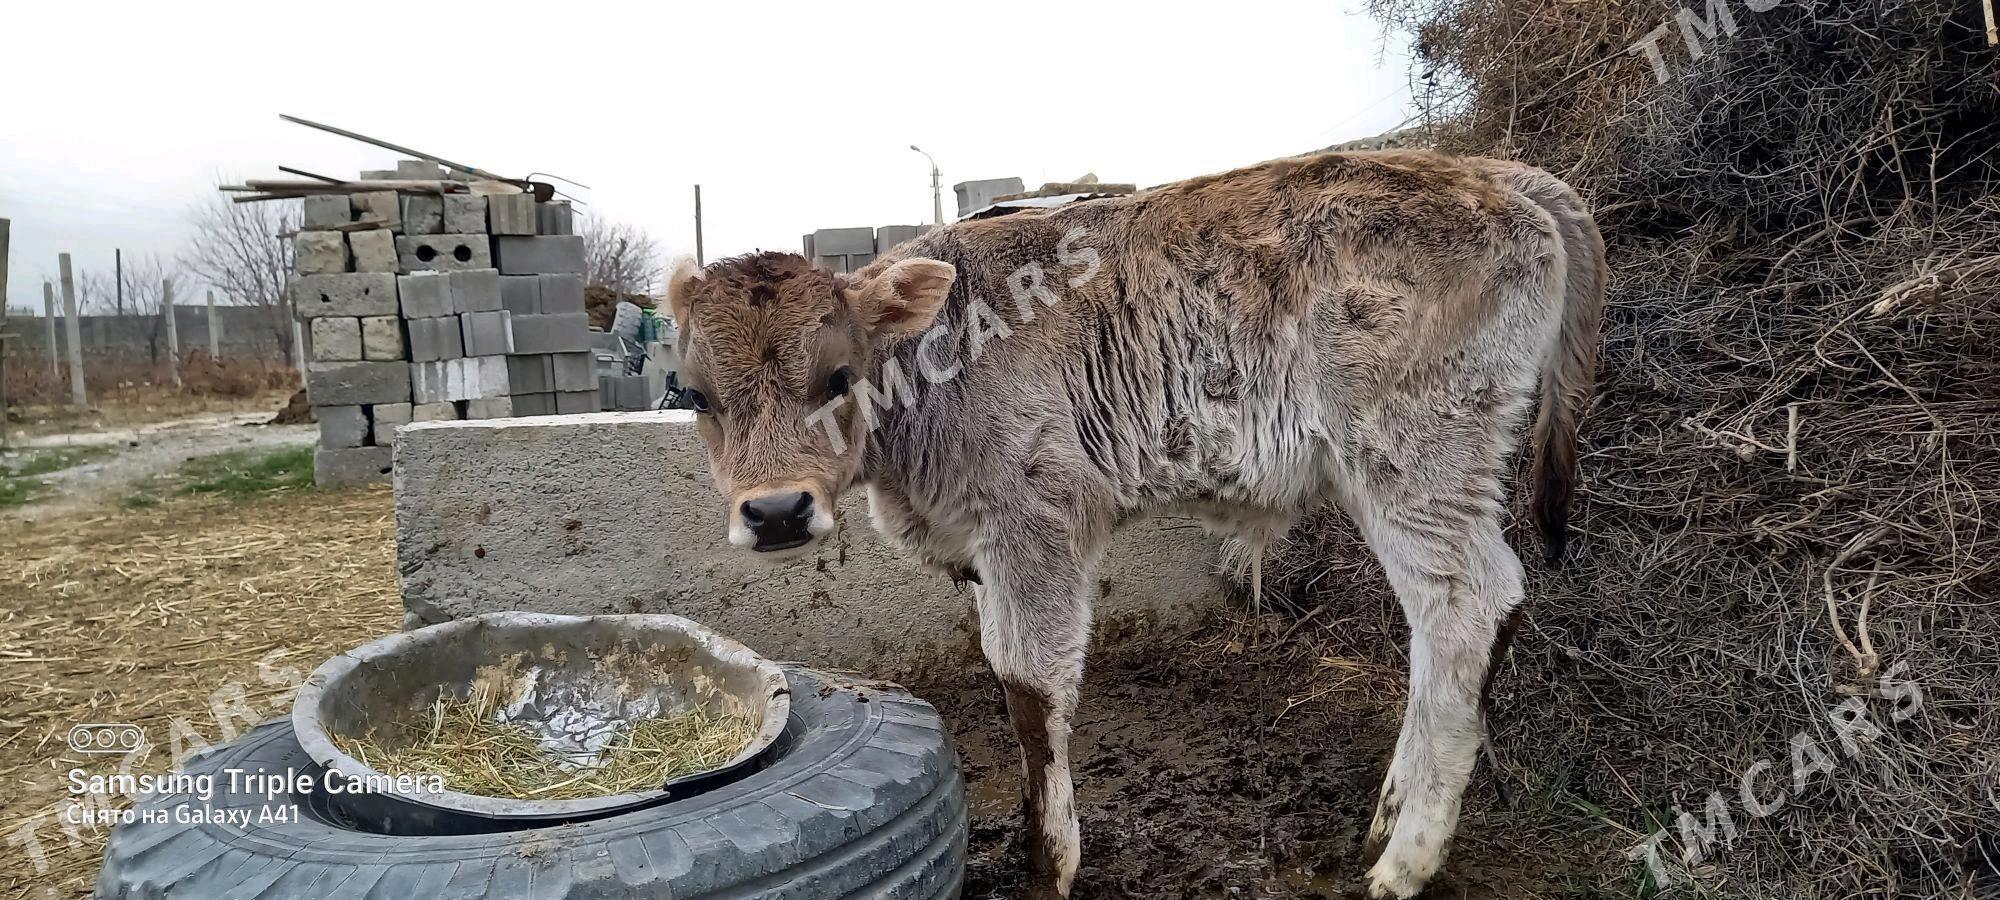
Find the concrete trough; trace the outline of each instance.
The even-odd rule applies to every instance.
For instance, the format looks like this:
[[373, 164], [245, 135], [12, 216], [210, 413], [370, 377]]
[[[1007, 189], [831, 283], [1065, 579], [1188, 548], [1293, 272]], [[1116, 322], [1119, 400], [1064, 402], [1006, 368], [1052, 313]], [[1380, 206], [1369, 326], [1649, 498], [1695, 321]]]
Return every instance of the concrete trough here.
[[[813, 557], [776, 567], [726, 543], [723, 501], [708, 479], [706, 451], [690, 412], [674, 410], [410, 424], [395, 434], [395, 474], [399, 564], [408, 628], [494, 611], [517, 610], [564, 614], [669, 613], [698, 620], [768, 656], [864, 670], [896, 668], [927, 659], [978, 653], [972, 588], [918, 569], [908, 556], [884, 543], [869, 523], [863, 491], [851, 491], [840, 505], [841, 527]], [[1214, 541], [1191, 519], [1158, 516], [1122, 530], [1096, 573], [1098, 621], [1183, 625], [1225, 605]]]

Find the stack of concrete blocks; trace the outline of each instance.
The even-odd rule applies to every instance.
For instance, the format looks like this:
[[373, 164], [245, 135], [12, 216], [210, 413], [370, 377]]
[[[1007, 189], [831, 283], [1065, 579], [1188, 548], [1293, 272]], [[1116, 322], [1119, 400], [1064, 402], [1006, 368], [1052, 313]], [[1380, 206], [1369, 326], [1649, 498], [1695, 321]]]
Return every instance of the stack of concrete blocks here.
[[[588, 361], [588, 323], [583, 311], [582, 248], [567, 202], [537, 203], [532, 195], [406, 194], [383, 192], [306, 197], [303, 224], [295, 239], [294, 307], [307, 326], [307, 392], [321, 424], [314, 479], [322, 486], [389, 481], [396, 427], [407, 423], [596, 410], [595, 378]], [[447, 176], [439, 166], [421, 161], [401, 161], [396, 169], [362, 172], [362, 180], [437, 180]], [[576, 401], [560, 410], [555, 402], [558, 368]]]
[[898, 245], [931, 229], [931, 225], [895, 226], [822, 229], [803, 236], [804, 255], [819, 266], [833, 272], [846, 273], [858, 270]]

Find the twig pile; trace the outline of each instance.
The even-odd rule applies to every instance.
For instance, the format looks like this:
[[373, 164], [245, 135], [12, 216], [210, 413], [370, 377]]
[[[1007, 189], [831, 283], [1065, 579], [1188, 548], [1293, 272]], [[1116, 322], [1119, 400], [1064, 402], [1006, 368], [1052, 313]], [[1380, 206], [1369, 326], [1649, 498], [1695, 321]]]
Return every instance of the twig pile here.
[[[1669, 831], [1661, 853], [1676, 862], [1688, 844], [1674, 818], [1719, 791], [1735, 817], [1735, 846], [1704, 849], [1672, 877], [1731, 895], [1807, 897], [1967, 897], [2000, 893], [2000, 479], [2000, 55], [1987, 46], [1978, 1], [1930, 0], [1731, 6], [1737, 27], [1701, 36], [1702, 58], [1690, 59], [1671, 3], [1550, 3], [1539, 0], [1374, 0], [1375, 14], [1417, 36], [1432, 135], [1447, 150], [1522, 158], [1560, 174], [1591, 197], [1610, 242], [1614, 271], [1598, 400], [1589, 417], [1578, 552], [1560, 572], [1531, 572], [1529, 619], [1497, 684], [1492, 719], [1507, 781], [1523, 780], [1596, 810], [1626, 835]], [[1376, 575], [1326, 577], [1326, 563], [1361, 552], [1331, 514], [1304, 525], [1272, 582], [1306, 609], [1325, 602], [1360, 629], [1338, 639], [1379, 655], [1401, 628], [1368, 628], [1387, 592]], [[1882, 733], [1847, 754], [1828, 712], [1856, 698]], [[1830, 751], [1834, 767], [1794, 785], [1796, 735]], [[1885, 678], [1920, 689], [1922, 706], [1904, 722], [1879, 694]], [[1759, 804], [1783, 797], [1782, 808], [1758, 817], [1740, 799], [1744, 771], [1763, 758], [1777, 765], [1753, 778]], [[1634, 44], [1660, 26], [1665, 84]]]

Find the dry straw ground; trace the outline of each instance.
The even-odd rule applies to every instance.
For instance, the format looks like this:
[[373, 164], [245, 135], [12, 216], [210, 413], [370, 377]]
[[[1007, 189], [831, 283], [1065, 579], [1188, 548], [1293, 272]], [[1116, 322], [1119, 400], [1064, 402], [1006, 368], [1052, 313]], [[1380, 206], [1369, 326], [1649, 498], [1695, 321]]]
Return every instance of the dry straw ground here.
[[166, 772], [174, 750], [218, 742], [289, 709], [290, 688], [329, 654], [400, 627], [393, 558], [393, 523], [386, 487], [324, 494], [286, 493], [247, 501], [230, 495], [199, 496], [43, 525], [7, 522], [0, 533], [0, 898], [88, 897], [105, 836], [101, 830], [61, 826], [54, 813], [68, 796], [63, 773], [79, 765], [92, 774], [115, 772], [116, 764], [66, 751], [63, 734], [71, 723], [126, 722], [141, 725], [155, 746], [132, 771]]
[[[1598, 398], [1587, 425], [1578, 553], [1564, 570], [1533, 575], [1529, 620], [1499, 681], [1493, 720], [1504, 782], [1569, 798], [1640, 834], [1667, 825], [1666, 854], [1676, 896], [2000, 897], [2000, 280], [2000, 50], [1987, 46], [1979, 0], [1715, 3], [1690, 10], [1716, 24], [1692, 59], [1671, 3], [1520, 0], [1373, 0], [1374, 12], [1415, 36], [1432, 139], [1449, 150], [1522, 158], [1561, 174], [1589, 195], [1606, 229], [1614, 269]], [[1340, 641], [1367, 654], [1391, 653], [1397, 634], [1371, 624], [1381, 588], [1371, 569], [1327, 573], [1326, 560], [1352, 560], [1352, 538], [1335, 516], [1302, 527], [1282, 568], [1296, 604], [1362, 622]], [[1734, 818], [1733, 847], [1673, 827], [1676, 809], [1704, 811], [1714, 790]], [[1846, 753], [1828, 711], [1853, 697], [1884, 733]], [[1796, 735], [1833, 751], [1831, 769], [1792, 782]], [[1918, 714], [1897, 722], [1903, 703], [1872, 696], [1890, 670], [1922, 692]], [[1633, 45], [1659, 27], [1666, 84]], [[1763, 758], [1777, 767], [1756, 772], [1751, 803], [1741, 797], [1742, 774]], [[1750, 809], [1784, 800], [1768, 817]]]

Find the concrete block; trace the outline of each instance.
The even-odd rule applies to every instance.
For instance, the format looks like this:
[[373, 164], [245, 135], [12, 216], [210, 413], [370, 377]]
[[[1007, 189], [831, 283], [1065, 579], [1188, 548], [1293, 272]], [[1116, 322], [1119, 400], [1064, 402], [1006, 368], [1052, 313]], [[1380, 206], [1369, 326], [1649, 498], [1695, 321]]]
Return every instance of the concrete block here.
[[617, 408], [623, 410], [642, 410], [651, 408], [653, 399], [647, 395], [647, 380], [644, 375], [622, 375], [616, 377], [618, 381], [617, 390]]
[[[401, 593], [413, 620], [427, 624], [490, 611], [520, 609], [569, 614], [669, 613], [687, 616], [745, 643], [767, 657], [866, 671], [890, 671], [922, 659], [972, 661], [979, 634], [971, 590], [922, 570], [868, 527], [865, 491], [851, 489], [837, 504], [846, 528], [800, 559], [779, 566], [725, 542], [725, 501], [710, 482], [706, 449], [687, 410], [410, 425], [398, 439], [396, 509]], [[1114, 536], [1092, 579], [1095, 618], [1122, 627], [1180, 626], [1227, 609], [1227, 586], [1217, 575], [1216, 543], [1190, 518], [1165, 516], [1135, 522]], [[645, 485], [646, 503], [630, 502], [635, 485]]]
[[442, 194], [444, 227], [447, 234], [484, 234], [487, 228], [486, 214], [487, 208], [485, 196], [472, 194]]
[[536, 204], [537, 234], [544, 235], [573, 235], [575, 232], [572, 205], [566, 200], [541, 203]]
[[532, 393], [517, 392], [511, 396], [514, 416], [534, 416], [553, 415], [557, 413], [556, 394], [552, 392]]
[[398, 176], [396, 170], [391, 169], [389, 170], [362, 170], [359, 174], [359, 179], [364, 181], [383, 180], [396, 180]]
[[510, 195], [494, 195], [487, 198], [488, 232], [497, 235], [535, 235], [537, 222], [536, 205], [532, 194], [523, 193]]
[[819, 255], [836, 255], [862, 253], [873, 254], [876, 249], [874, 229], [869, 227], [819, 229], [813, 233], [814, 252]]
[[527, 393], [550, 393], [555, 392], [553, 355], [516, 355], [507, 357], [509, 383], [513, 393], [517, 395]]
[[409, 363], [412, 402], [419, 407], [435, 404], [447, 404], [454, 399], [454, 382], [457, 377], [457, 359], [440, 360]]
[[441, 403], [412, 404], [412, 422], [454, 421], [458, 419], [457, 411], [455, 405], [449, 402], [439, 402]]
[[596, 413], [605, 407], [600, 406], [598, 392], [585, 390], [587, 391], [570, 391], [558, 392], [555, 396], [557, 414]]
[[551, 314], [582, 313], [586, 311], [583, 275], [575, 274], [548, 274], [539, 276], [541, 301], [536, 313]]
[[436, 235], [415, 235], [399, 236], [395, 239], [398, 251], [400, 270], [406, 272], [429, 271], [455, 271], [492, 268], [493, 264], [487, 235], [448, 233]]
[[878, 255], [886, 253], [895, 247], [917, 237], [931, 229], [932, 225], [916, 225], [914, 226], [883, 226], [876, 229], [876, 240], [874, 252]]
[[348, 253], [346, 236], [340, 232], [326, 231], [299, 231], [294, 238], [295, 268], [298, 274], [307, 275], [344, 273], [348, 271]]
[[399, 180], [442, 180], [444, 173], [443, 167], [425, 160], [397, 160], [394, 176]]
[[333, 228], [351, 223], [350, 207], [347, 197], [342, 195], [319, 195], [303, 197], [301, 228], [305, 230], [320, 230]]
[[360, 319], [347, 317], [320, 317], [309, 320], [308, 328], [311, 360], [328, 362], [349, 361], [358, 361], [364, 358]]
[[355, 221], [373, 221], [378, 223], [377, 227], [398, 232], [402, 230], [401, 207], [398, 194], [393, 191], [373, 191], [349, 195]]
[[591, 350], [588, 316], [582, 313], [517, 316], [512, 319], [514, 352], [522, 354], [551, 354]]
[[333, 488], [358, 484], [387, 483], [391, 481], [393, 453], [389, 447], [363, 447], [344, 449], [322, 448], [315, 449], [314, 460], [315, 484], [322, 488]]
[[384, 273], [349, 273], [304, 276], [295, 280], [292, 285], [294, 313], [301, 318], [309, 319], [327, 316], [350, 317], [393, 315], [399, 310], [395, 275]]
[[371, 424], [371, 436], [373, 445], [388, 447], [393, 446], [395, 439], [395, 429], [412, 421], [413, 407], [412, 403], [396, 403], [394, 404], [379, 404], [368, 408]]
[[306, 384], [309, 399], [315, 406], [368, 405], [411, 401], [411, 372], [408, 364], [399, 362], [346, 362], [342, 363], [309, 363], [307, 367]]
[[616, 410], [617, 388], [618, 383], [615, 376], [607, 375], [599, 375], [596, 393], [598, 408], [602, 410]]
[[512, 398], [507, 396], [475, 399], [467, 401], [466, 418], [472, 420], [507, 418], [514, 416]]
[[456, 315], [433, 318], [415, 318], [407, 320], [409, 358], [415, 362], [428, 362], [455, 359], [463, 356], [462, 327]]
[[846, 258], [846, 262], [844, 271], [851, 272], [857, 271], [872, 262], [875, 258], [875, 254], [871, 253], [849, 254]]
[[347, 405], [343, 406], [319, 406], [314, 409], [319, 428], [319, 446], [330, 450], [363, 446], [369, 442], [370, 426], [368, 418], [362, 406]]
[[358, 272], [395, 274], [398, 270], [399, 264], [394, 235], [387, 229], [351, 232], [347, 235], [353, 258], [354, 270]]
[[440, 197], [423, 195], [402, 196], [400, 213], [403, 226], [403, 233], [407, 235], [443, 234], [442, 201]]
[[460, 367], [463, 385], [462, 396], [454, 399], [474, 400], [506, 397], [512, 393], [506, 356], [486, 356], [482, 357], [468, 357], [455, 361]]
[[500, 276], [497, 270], [490, 267], [452, 272], [449, 277], [455, 310], [459, 314], [502, 310]]
[[461, 324], [462, 343], [464, 354], [471, 357], [496, 356], [513, 352], [511, 313], [505, 310], [463, 313], [458, 317]]
[[579, 352], [555, 354], [547, 357], [551, 362], [553, 391], [594, 391], [597, 385], [596, 362], [593, 352]]
[[375, 317], [365, 317], [360, 320], [361, 330], [361, 341], [364, 359], [384, 361], [405, 359], [405, 351], [401, 318], [394, 315]]
[[582, 238], [578, 236], [510, 236], [495, 237], [495, 262], [502, 274], [513, 275], [538, 274], [582, 274], [584, 270], [584, 254]]
[[517, 315], [532, 315], [541, 312], [542, 296], [541, 276], [502, 276], [500, 280], [501, 308]]
[[425, 318], [449, 316], [457, 313], [448, 273], [436, 272], [419, 272], [414, 274], [398, 276], [397, 283], [399, 289], [401, 314], [407, 318]]

